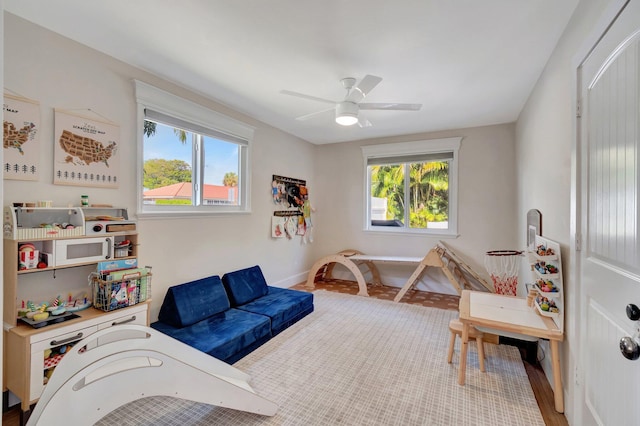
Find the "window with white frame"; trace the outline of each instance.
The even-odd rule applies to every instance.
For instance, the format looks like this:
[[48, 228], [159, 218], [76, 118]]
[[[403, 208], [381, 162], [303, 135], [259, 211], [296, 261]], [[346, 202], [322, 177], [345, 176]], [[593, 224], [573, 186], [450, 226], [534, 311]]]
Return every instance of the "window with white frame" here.
[[365, 230], [387, 232], [420, 233], [442, 235], [457, 235], [457, 159], [461, 138], [450, 138], [367, 146], [362, 147], [365, 165]]
[[140, 139], [139, 190], [139, 214], [151, 216], [155, 214], [159, 216], [249, 212], [250, 208], [249, 189], [249, 144], [253, 136], [253, 128], [236, 120], [142, 82], [135, 81], [141, 135]]

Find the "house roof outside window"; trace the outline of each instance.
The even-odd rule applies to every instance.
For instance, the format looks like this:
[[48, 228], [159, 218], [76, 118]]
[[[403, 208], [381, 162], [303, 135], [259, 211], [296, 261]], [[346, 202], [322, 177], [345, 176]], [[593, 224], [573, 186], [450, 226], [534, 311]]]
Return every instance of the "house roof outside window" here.
[[[154, 202], [158, 200], [182, 199], [191, 200], [192, 194], [192, 186], [191, 182], [183, 182], [144, 191], [143, 195], [145, 203]], [[203, 184], [203, 197], [205, 204], [236, 204], [238, 197], [238, 186], [231, 187], [229, 186]]]

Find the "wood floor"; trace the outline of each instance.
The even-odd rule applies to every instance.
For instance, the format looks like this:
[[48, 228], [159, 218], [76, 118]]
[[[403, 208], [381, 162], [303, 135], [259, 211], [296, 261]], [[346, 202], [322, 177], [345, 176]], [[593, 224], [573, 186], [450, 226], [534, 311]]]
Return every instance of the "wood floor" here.
[[[564, 426], [569, 425], [564, 415], [555, 411], [553, 391], [540, 365], [536, 362], [532, 363], [528, 361], [531, 357], [527, 355], [525, 350], [521, 348], [521, 353], [523, 357], [523, 362], [545, 423], [548, 426]], [[458, 310], [458, 296], [410, 290], [400, 302], [444, 309]], [[316, 283], [316, 290], [322, 290], [333, 291], [357, 295], [357, 283], [350, 281], [332, 280]], [[394, 287], [377, 286], [369, 288], [370, 297], [388, 300], [393, 300], [399, 289]], [[13, 408], [2, 415], [2, 426], [20, 426], [19, 408]], [[301, 290], [307, 290], [303, 283], [292, 287]]]

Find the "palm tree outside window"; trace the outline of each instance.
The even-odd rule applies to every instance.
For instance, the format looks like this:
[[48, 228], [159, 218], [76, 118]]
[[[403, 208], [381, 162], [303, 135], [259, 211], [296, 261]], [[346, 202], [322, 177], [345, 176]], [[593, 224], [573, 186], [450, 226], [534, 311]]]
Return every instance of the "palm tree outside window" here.
[[456, 210], [457, 154], [460, 138], [362, 147], [366, 162], [367, 206], [365, 229], [388, 232], [414, 232], [444, 234], [456, 233]]

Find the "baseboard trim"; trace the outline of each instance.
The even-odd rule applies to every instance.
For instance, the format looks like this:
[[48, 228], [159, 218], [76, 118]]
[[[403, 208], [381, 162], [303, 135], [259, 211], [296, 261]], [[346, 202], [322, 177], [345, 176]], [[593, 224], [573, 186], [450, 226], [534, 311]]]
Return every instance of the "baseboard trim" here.
[[308, 270], [303, 272], [296, 274], [284, 279], [273, 283], [268, 284], [275, 287], [285, 288], [289, 288], [298, 284], [306, 281], [309, 272]]

